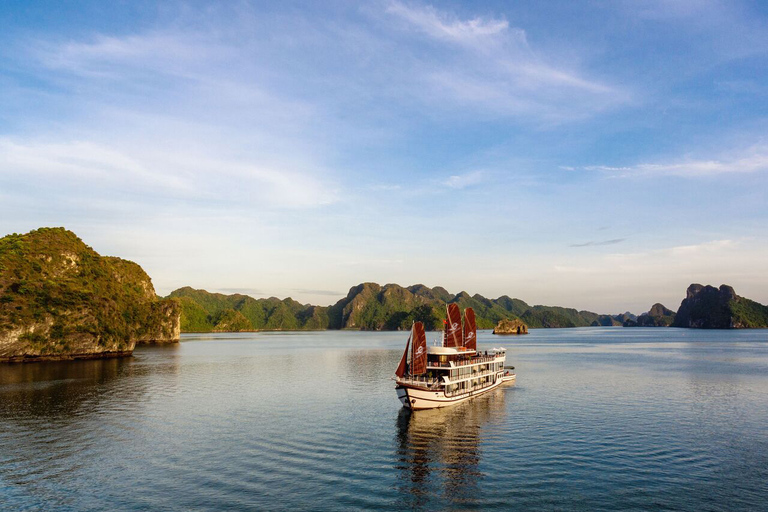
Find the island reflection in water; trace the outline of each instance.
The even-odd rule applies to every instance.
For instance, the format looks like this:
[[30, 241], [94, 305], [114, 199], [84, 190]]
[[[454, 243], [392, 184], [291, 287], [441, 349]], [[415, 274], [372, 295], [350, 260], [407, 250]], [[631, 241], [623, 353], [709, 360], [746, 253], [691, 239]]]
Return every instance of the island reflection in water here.
[[[10, 421], [40, 421], [76, 419], [80, 421], [87, 417], [97, 415], [101, 410], [100, 403], [111, 406], [113, 401], [118, 399], [125, 404], [140, 402], [140, 397], [150, 391], [146, 381], [139, 377], [158, 373], [169, 374], [178, 373], [178, 364], [171, 358], [164, 359], [164, 365], [138, 365], [133, 357], [112, 358], [71, 361], [52, 361], [29, 363], [15, 363], [3, 365], [0, 374], [0, 388], [3, 406], [0, 410], [0, 418]], [[178, 345], [143, 347], [146, 352], [168, 355], [178, 351]], [[151, 393], [157, 393], [158, 389], [152, 389]]]
[[[55, 418], [76, 417], [82, 413], [88, 413], [93, 411], [91, 400], [108, 399], [102, 395], [109, 392], [118, 377], [131, 376], [131, 358], [113, 358], [81, 361], [68, 361], [12, 364], [4, 367], [0, 373], [0, 387], [2, 391], [3, 405], [0, 415], [9, 420], [26, 420], [33, 419], [46, 421]], [[89, 407], [82, 408], [84, 403], [88, 403]], [[129, 392], [135, 392], [140, 390], [133, 389]]]
[[434, 494], [441, 494], [442, 498], [459, 505], [468, 498], [475, 497], [479, 491], [484, 475], [480, 468], [483, 451], [481, 439], [485, 425], [502, 421], [508, 413], [505, 404], [505, 396], [513, 386], [505, 385], [470, 401], [447, 408], [413, 412], [403, 407], [397, 417], [398, 467], [400, 474], [398, 486], [401, 494], [411, 498], [406, 508], [420, 508], [426, 505]]

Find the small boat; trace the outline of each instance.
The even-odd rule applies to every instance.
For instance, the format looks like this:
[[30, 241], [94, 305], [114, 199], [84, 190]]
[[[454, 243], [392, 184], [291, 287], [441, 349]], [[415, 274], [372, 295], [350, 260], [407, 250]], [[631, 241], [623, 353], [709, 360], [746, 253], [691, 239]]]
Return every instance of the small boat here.
[[434, 346], [427, 346], [426, 335], [422, 322], [414, 322], [410, 336], [394, 377], [397, 395], [404, 407], [414, 410], [441, 408], [457, 404], [497, 388], [504, 382], [512, 382], [515, 378], [514, 372], [510, 372], [509, 367], [505, 369], [506, 351], [503, 347], [481, 353], [477, 351], [477, 331], [474, 311], [468, 307], [464, 312], [463, 328], [459, 307], [455, 304], [448, 304], [446, 325], [441, 341]]
[[505, 366], [504, 369], [504, 373], [502, 377], [502, 382], [504, 383], [508, 383], [515, 382], [516, 378], [516, 374], [514, 372], [515, 367], [513, 366]]

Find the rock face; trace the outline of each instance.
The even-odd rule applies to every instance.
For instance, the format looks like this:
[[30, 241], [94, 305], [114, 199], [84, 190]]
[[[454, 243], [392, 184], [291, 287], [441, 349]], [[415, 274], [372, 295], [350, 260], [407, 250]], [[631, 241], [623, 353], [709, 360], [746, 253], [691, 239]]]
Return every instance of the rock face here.
[[493, 334], [506, 335], [528, 334], [528, 326], [518, 319], [502, 319], [496, 326], [493, 331]]
[[676, 313], [659, 303], [655, 303], [647, 313], [643, 313], [634, 320], [628, 319], [623, 322], [623, 327], [669, 327], [674, 321]]
[[42, 228], [23, 235], [15, 234], [0, 238], [0, 361], [25, 361], [106, 357], [130, 355], [137, 343], [159, 343], [178, 342], [180, 333], [180, 306], [176, 300], [158, 300], [149, 277], [136, 263], [113, 257], [102, 257], [84, 243], [73, 233], [62, 228]]
[[678, 327], [717, 329], [740, 328], [761, 328], [768, 327], [768, 307], [737, 295], [732, 287], [727, 285], [722, 285], [718, 288], [709, 285], [691, 284], [687, 290], [686, 297], [682, 302], [672, 325]]
[[137, 339], [137, 344], [155, 344], [178, 343], [180, 339], [181, 329], [181, 305], [177, 300], [165, 299], [158, 299], [152, 305], [152, 313], [145, 328], [145, 334]]

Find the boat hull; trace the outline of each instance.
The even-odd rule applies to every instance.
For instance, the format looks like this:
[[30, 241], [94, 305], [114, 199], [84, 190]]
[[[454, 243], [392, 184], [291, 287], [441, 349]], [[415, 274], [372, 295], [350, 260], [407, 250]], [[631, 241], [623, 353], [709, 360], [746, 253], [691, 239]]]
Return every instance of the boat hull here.
[[431, 390], [400, 384], [396, 386], [397, 395], [403, 406], [412, 410], [422, 410], [448, 407], [461, 403], [488, 392], [499, 387], [505, 381], [500, 377], [496, 382], [484, 388], [471, 391], [466, 393], [450, 396], [446, 396], [443, 390]]

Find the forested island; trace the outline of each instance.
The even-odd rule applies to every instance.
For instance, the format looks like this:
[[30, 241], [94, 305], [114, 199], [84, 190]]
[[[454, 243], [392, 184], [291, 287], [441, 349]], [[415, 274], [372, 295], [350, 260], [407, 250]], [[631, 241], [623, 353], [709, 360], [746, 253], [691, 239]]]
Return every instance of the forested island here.
[[768, 307], [737, 295], [730, 286], [723, 285], [719, 288], [694, 284], [690, 286], [677, 313], [657, 302], [649, 311], [638, 316], [628, 312], [615, 316], [555, 306], [530, 305], [522, 300], [504, 295], [496, 299], [489, 299], [477, 294], [471, 296], [463, 291], [455, 295], [440, 287], [430, 288], [420, 284], [405, 287], [395, 284], [362, 283], [351, 288], [347, 296], [331, 306], [318, 306], [300, 303], [292, 299], [256, 298], [240, 294], [227, 295], [186, 287], [174, 291], [169, 295], [181, 302], [181, 328], [183, 332], [220, 332], [270, 330], [316, 330], [339, 329], [378, 330], [408, 330], [414, 321], [422, 321], [428, 330], [442, 330], [446, 303], [456, 303], [462, 310], [471, 306], [476, 312], [478, 329], [493, 329], [500, 321], [518, 322], [526, 328], [561, 328], [595, 326], [719, 328], [768, 328]]
[[180, 334], [180, 305], [173, 299], [159, 299], [149, 277], [137, 263], [114, 257], [101, 256], [70, 231], [63, 228], [42, 228], [26, 234], [13, 234], [0, 238], [0, 361], [23, 361], [109, 357], [130, 355], [136, 344], [177, 342]]
[[253, 330], [315, 330], [338, 329], [381, 330], [409, 330], [414, 321], [422, 321], [428, 330], [442, 330], [446, 303], [456, 303], [462, 310], [470, 306], [475, 310], [478, 328], [491, 329], [502, 319], [519, 319], [530, 328], [596, 326], [611, 316], [555, 306], [530, 305], [519, 299], [503, 296], [496, 299], [489, 299], [477, 294], [470, 296], [466, 291], [453, 295], [441, 287], [430, 288], [420, 284], [405, 287], [395, 284], [362, 283], [351, 288], [347, 296], [331, 306], [304, 305], [292, 299], [264, 298], [258, 299], [242, 294], [226, 295], [186, 287], [173, 291], [168, 298], [180, 299], [182, 310], [182, 332], [246, 331]]

